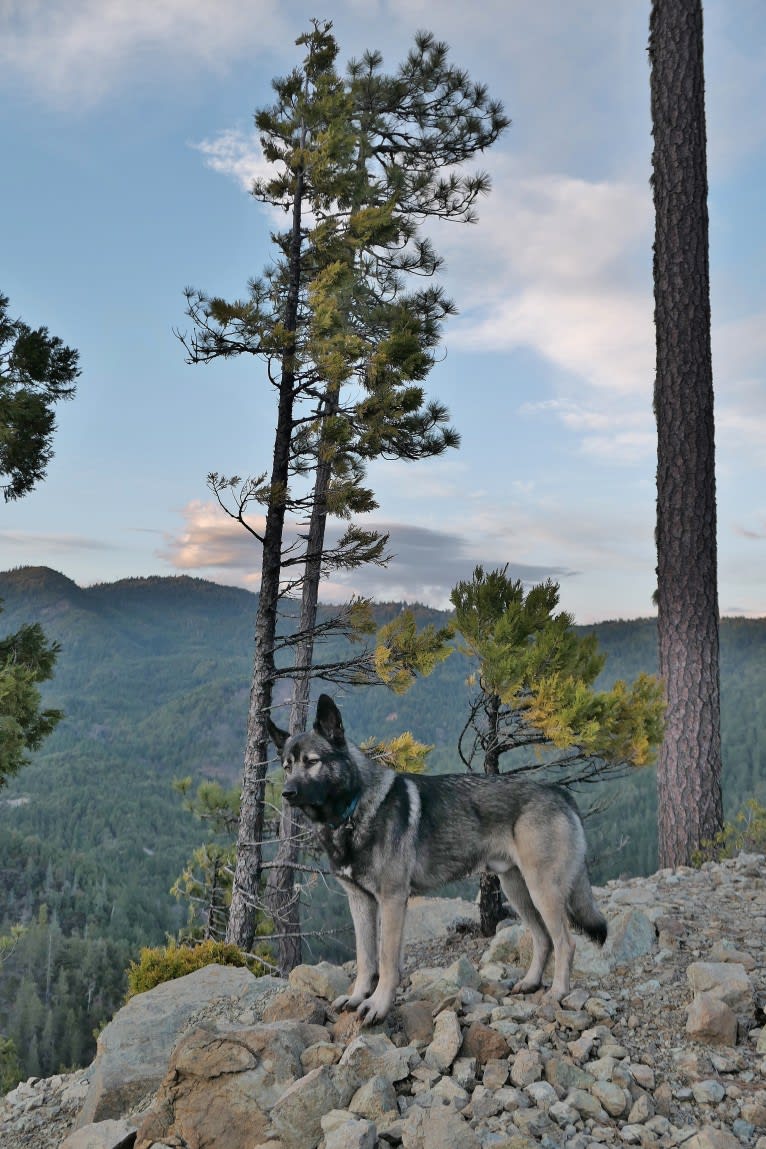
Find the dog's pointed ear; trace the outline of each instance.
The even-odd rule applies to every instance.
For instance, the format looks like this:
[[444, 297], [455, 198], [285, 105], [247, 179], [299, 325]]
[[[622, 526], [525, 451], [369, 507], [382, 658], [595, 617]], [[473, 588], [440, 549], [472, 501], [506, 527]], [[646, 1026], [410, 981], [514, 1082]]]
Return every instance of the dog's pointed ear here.
[[341, 714], [334, 702], [327, 694], [321, 694], [318, 700], [316, 717], [313, 729], [332, 745], [339, 747], [345, 746], [345, 734]]
[[289, 737], [288, 732], [282, 730], [275, 725], [269, 716], [267, 719], [267, 727], [269, 735], [277, 750], [281, 753]]

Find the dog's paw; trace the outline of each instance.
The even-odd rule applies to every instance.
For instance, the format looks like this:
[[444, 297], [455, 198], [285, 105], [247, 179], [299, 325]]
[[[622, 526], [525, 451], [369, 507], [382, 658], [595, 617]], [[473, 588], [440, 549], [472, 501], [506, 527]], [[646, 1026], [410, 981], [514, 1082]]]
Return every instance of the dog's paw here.
[[511, 995], [529, 994], [533, 993], [540, 989], [541, 983], [533, 979], [529, 979], [525, 977], [513, 985], [510, 990]]
[[392, 996], [379, 994], [378, 990], [357, 1006], [357, 1013], [363, 1020], [363, 1026], [371, 1026], [382, 1022], [388, 1014], [392, 1004]]
[[353, 993], [355, 994], [341, 995], [332, 1002], [332, 1009], [336, 1011], [355, 1010], [365, 1001], [366, 994], [360, 993]]
[[553, 986], [543, 995], [542, 1000], [543, 1004], [558, 1007], [563, 999], [569, 992], [568, 988], [561, 989]]

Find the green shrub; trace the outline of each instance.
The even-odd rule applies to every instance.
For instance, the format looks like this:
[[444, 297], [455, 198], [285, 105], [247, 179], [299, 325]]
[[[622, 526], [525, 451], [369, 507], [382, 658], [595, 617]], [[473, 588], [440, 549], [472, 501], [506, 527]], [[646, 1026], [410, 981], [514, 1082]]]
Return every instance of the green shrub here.
[[[131, 962], [127, 972], [128, 986], [126, 1000], [159, 984], [188, 974], [209, 964], [217, 964], [247, 967], [256, 977], [270, 971], [257, 957], [245, 954], [234, 944], [209, 939], [193, 945], [170, 943], [166, 946], [141, 948], [139, 962]], [[268, 956], [265, 950], [260, 956], [264, 958]]]
[[0, 1036], [0, 1098], [6, 1093], [15, 1087], [23, 1078], [23, 1074], [17, 1050], [11, 1038]]
[[747, 800], [733, 820], [725, 823], [723, 829], [711, 840], [703, 842], [700, 850], [696, 851], [693, 858], [694, 864], [699, 865], [706, 861], [735, 857], [741, 851], [752, 853], [766, 853], [766, 807], [760, 804], [754, 797]]

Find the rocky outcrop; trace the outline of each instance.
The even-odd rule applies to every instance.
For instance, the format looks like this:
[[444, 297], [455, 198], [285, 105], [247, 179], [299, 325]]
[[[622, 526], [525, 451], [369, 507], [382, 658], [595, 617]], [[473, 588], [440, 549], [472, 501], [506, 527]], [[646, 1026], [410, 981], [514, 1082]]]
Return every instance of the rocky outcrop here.
[[362, 1031], [354, 1015], [334, 1015], [330, 1001], [348, 982], [350, 972], [322, 963], [294, 971], [289, 983], [253, 977], [245, 971], [211, 967], [132, 999], [103, 1033], [94, 1064], [77, 1075], [21, 1084], [0, 1104], [0, 1144], [6, 1149], [414, 1149], [594, 1149], [601, 1145], [701, 1149], [766, 1149], [766, 1030], [761, 1006], [766, 996], [766, 858], [742, 856], [730, 862], [613, 883], [597, 894], [610, 922], [610, 940], [602, 952], [579, 941], [572, 992], [558, 1007], [510, 993], [529, 945], [520, 927], [510, 924], [489, 943], [469, 931], [412, 942], [410, 975], [385, 1025]]
[[170, 1056], [179, 1035], [193, 1019], [206, 1015], [214, 1017], [236, 1016], [241, 1021], [259, 1016], [270, 996], [284, 988], [282, 981], [269, 977], [256, 979], [246, 968], [210, 965], [180, 979], [162, 984], [151, 991], [134, 996], [100, 1034], [88, 1092], [77, 1121], [80, 1126], [122, 1116], [158, 1089], [166, 1073]]

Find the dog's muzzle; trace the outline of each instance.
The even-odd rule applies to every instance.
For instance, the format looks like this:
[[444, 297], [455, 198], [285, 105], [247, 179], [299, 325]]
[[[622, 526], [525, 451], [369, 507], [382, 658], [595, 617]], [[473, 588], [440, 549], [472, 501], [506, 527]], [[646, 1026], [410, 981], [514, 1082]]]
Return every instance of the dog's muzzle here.
[[299, 804], [299, 792], [298, 787], [294, 784], [287, 783], [283, 786], [282, 795], [283, 799], [290, 805], [293, 806]]

